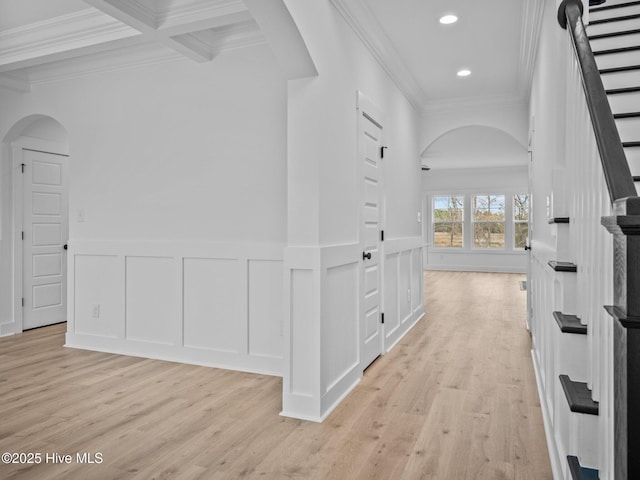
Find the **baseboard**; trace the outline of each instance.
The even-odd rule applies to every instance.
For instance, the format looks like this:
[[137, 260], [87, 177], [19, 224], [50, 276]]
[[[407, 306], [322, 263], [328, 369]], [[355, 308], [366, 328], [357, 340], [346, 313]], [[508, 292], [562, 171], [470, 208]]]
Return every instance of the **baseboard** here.
[[282, 359], [265, 357], [253, 357], [237, 354], [169, 345], [157, 344], [97, 336], [67, 333], [64, 347], [92, 351], [172, 362], [182, 363], [265, 375], [277, 376], [281, 377], [283, 368]]
[[422, 311], [420, 315], [414, 320], [396, 340], [390, 345], [385, 349], [385, 353], [389, 353], [406, 335], [425, 315], [425, 311]]
[[531, 350], [532, 362], [534, 370], [539, 398], [542, 414], [545, 434], [549, 455], [550, 462], [552, 469], [552, 473], [554, 480], [563, 480], [562, 470], [563, 471], [562, 463], [558, 451], [555, 440], [551, 418], [543, 388], [540, 370], [534, 350]]
[[426, 264], [423, 269], [430, 271], [452, 271], [469, 272], [492, 273], [513, 273], [526, 274], [526, 267], [525, 269], [518, 267], [503, 267], [483, 266], [461, 265], [432, 265]]

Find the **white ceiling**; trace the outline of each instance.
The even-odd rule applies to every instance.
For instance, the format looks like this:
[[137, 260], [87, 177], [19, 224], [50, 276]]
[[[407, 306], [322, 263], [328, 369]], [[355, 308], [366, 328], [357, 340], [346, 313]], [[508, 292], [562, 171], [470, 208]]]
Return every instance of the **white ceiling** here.
[[[462, 105], [527, 101], [538, 29], [542, 12], [543, 0], [331, 0], [414, 104], [423, 109]], [[55, 65], [72, 58], [74, 67], [79, 65], [78, 56], [88, 61], [101, 56], [115, 61], [130, 49], [138, 60], [143, 56], [145, 46], [156, 55], [160, 52], [186, 56], [197, 62], [211, 61], [222, 49], [256, 44], [265, 40], [244, 0], [0, 0], [0, 75], [0, 85], [28, 90], [30, 84], [48, 80], [47, 71], [62, 71]], [[455, 13], [460, 19], [455, 25], [442, 26], [437, 21], [445, 13]], [[472, 76], [465, 78], [456, 77], [456, 72], [462, 67], [472, 69]], [[108, 56], [104, 52], [118, 52]]]
[[[475, 97], [493, 97], [518, 94], [518, 74], [524, 0], [486, 0], [482, 1], [456, 0], [367, 0], [367, 4], [422, 89], [428, 101]], [[443, 14], [454, 13], [460, 20], [453, 25], [441, 25], [438, 20]], [[466, 67], [472, 71], [472, 75], [465, 78], [456, 77], [456, 71]]]

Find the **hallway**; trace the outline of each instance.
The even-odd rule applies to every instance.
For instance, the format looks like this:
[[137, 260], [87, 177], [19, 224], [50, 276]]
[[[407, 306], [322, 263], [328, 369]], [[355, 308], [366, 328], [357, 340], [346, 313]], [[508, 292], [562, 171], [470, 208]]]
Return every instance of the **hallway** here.
[[[239, 478], [354, 479], [551, 479], [551, 475], [530, 351], [530, 340], [524, 324], [526, 295], [519, 287], [524, 275], [450, 272], [425, 272], [426, 315], [389, 354], [381, 358], [368, 369], [362, 382], [336, 409], [322, 425], [279, 416], [282, 390], [281, 378], [86, 351], [63, 348], [65, 324], [0, 339], [0, 451], [70, 454], [75, 461], [68, 465], [42, 463], [30, 466], [0, 464], [0, 477], [8, 479], [153, 479], [235, 479]], [[103, 463], [81, 465], [75, 462], [76, 453], [102, 454]]]

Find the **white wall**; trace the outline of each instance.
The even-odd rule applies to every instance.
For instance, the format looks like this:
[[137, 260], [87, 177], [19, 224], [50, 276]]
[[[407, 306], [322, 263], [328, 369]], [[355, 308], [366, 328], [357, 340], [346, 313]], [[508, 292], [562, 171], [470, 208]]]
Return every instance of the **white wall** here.
[[268, 47], [260, 46], [224, 53], [209, 64], [198, 65], [186, 60], [75, 78], [66, 81], [34, 86], [33, 92], [9, 102], [0, 115], [0, 139], [20, 119], [36, 112], [57, 119], [69, 133], [70, 161], [69, 346], [285, 375], [284, 414], [315, 420], [323, 419], [361, 378], [359, 323], [361, 258], [359, 179], [357, 175], [357, 130], [356, 91], [362, 91], [385, 112], [385, 229], [389, 247], [383, 265], [388, 265], [383, 298], [392, 320], [381, 349], [388, 350], [422, 316], [421, 227], [416, 218], [421, 209], [417, 112], [328, 1], [287, 2], [320, 75], [287, 83]]
[[[286, 230], [286, 83], [266, 45], [223, 53], [211, 63], [198, 64], [185, 60], [74, 78], [61, 82], [33, 86], [33, 92], [4, 103], [0, 121], [0, 139], [17, 122], [30, 114], [45, 114], [59, 121], [68, 132], [70, 153], [69, 331], [67, 345], [280, 374], [282, 353], [282, 264]], [[4, 227], [11, 202], [3, 202]], [[100, 305], [100, 318], [94, 318], [94, 305]], [[3, 249], [2, 263], [7, 262], [7, 252]], [[5, 180], [2, 195], [8, 194]], [[5, 170], [8, 158], [1, 159]]]
[[491, 105], [492, 104], [464, 107], [466, 106], [455, 106], [445, 109], [430, 109], [423, 115], [420, 139], [420, 151], [424, 152], [435, 141], [443, 135], [460, 127], [473, 126], [480, 126], [496, 128], [508, 134], [519, 142], [523, 147], [527, 147], [528, 130], [527, 105], [518, 103], [509, 104]]
[[[527, 255], [523, 249], [513, 248], [512, 212], [509, 200], [516, 194], [526, 194], [528, 190], [527, 167], [502, 167], [500, 168], [432, 170], [422, 173], [423, 183], [425, 230], [425, 242], [424, 269], [436, 270], [477, 271], [526, 273]], [[465, 243], [463, 248], [438, 248], [433, 246], [432, 209], [432, 199], [434, 195], [466, 195], [465, 219], [468, 226], [470, 222], [469, 199], [475, 194], [505, 194], [506, 241], [505, 250], [473, 249], [471, 232], [465, 232]]]
[[[357, 316], [360, 288], [358, 272], [362, 262], [362, 240], [360, 236], [360, 180], [357, 175], [357, 129], [356, 92], [361, 91], [384, 113], [383, 142], [387, 147], [383, 164], [386, 214], [384, 218], [385, 238], [399, 246], [385, 262], [389, 269], [400, 268], [401, 274], [384, 276], [385, 308], [408, 317], [389, 339], [400, 338], [422, 314], [422, 273], [409, 258], [420, 254], [421, 236], [417, 215], [421, 208], [420, 191], [418, 132], [418, 117], [415, 109], [388, 76], [329, 1], [286, 1], [318, 70], [318, 77], [289, 82], [288, 247], [285, 255], [288, 283], [287, 290], [292, 301], [285, 325], [286, 343], [294, 345], [289, 357], [285, 358], [284, 414], [317, 420], [324, 418], [361, 377], [363, 367], [352, 351], [360, 342]], [[407, 304], [407, 290], [403, 281], [420, 289], [412, 295], [419, 304]], [[387, 297], [387, 293], [400, 288], [405, 290], [397, 301]], [[399, 267], [394, 255], [402, 255]]]

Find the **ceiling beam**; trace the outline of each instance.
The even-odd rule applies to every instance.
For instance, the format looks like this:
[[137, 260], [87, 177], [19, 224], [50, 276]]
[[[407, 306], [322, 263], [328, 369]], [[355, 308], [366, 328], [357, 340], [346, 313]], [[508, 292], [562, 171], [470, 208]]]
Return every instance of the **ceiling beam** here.
[[142, 39], [139, 32], [96, 10], [88, 8], [71, 14], [28, 25], [24, 27], [0, 33], [0, 72], [5, 72], [102, 51], [109, 49], [140, 43]]
[[206, 62], [212, 60], [213, 52], [203, 43], [186, 33], [180, 36], [170, 36], [169, 32], [158, 30], [158, 23], [154, 12], [150, 12], [139, 3], [134, 0], [85, 0], [86, 3], [96, 8], [131, 27], [137, 30], [146, 38], [157, 41], [174, 50], [198, 62]]

